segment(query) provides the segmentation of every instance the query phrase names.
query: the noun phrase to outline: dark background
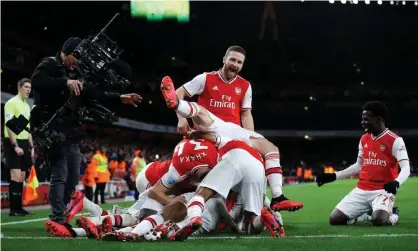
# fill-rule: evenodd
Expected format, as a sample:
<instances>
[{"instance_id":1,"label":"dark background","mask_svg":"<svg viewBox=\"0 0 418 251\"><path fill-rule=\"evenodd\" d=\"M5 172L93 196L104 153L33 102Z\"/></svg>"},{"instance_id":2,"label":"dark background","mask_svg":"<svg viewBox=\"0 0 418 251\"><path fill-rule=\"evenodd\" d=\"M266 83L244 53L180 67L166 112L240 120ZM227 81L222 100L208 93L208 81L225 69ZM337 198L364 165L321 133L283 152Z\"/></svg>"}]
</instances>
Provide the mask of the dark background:
<instances>
[{"instance_id":1,"label":"dark background","mask_svg":"<svg viewBox=\"0 0 418 251\"><path fill-rule=\"evenodd\" d=\"M216 70L222 67L222 58L228 46L236 44L247 49L247 58L241 75L251 82L253 91L253 113L256 129L287 130L357 130L359 135L351 138L324 138L311 140L284 138L271 138L280 148L284 165L294 168L302 161L319 168L319 163L331 163L344 167L354 161L357 155L358 140L362 133L360 125L361 109L364 103L371 100L381 100L387 104L390 112L387 124L391 130L418 129L418 7L408 0L406 5L390 5L388 1L379 6L376 2L366 5L362 2L356 5L324 2L272 2L276 21L267 20L264 39L259 37L265 2L192 2L190 23L180 24L175 20L156 23L130 17L129 2L1 2L2 34L2 59L1 88L3 92L15 93L17 80L23 77L30 77L41 58L55 55L67 38L73 36L86 37L99 31L119 11L121 15L106 33L125 50L121 57L130 63L134 71L131 90L144 96L144 102L137 108L122 106L110 107L121 116L146 122L175 126L177 122L176 114L166 108L158 88L161 78L165 75L171 75L177 87L203 72ZM163 146L170 151L180 137L169 140L165 136L151 135L145 132L136 132L137 140L130 136L131 143L142 146L146 143ZM411 160L415 158L418 149L416 136L404 137ZM107 136L120 137L120 132L108 131ZM278 40L273 39L274 22L277 26Z\"/></svg>"}]
</instances>

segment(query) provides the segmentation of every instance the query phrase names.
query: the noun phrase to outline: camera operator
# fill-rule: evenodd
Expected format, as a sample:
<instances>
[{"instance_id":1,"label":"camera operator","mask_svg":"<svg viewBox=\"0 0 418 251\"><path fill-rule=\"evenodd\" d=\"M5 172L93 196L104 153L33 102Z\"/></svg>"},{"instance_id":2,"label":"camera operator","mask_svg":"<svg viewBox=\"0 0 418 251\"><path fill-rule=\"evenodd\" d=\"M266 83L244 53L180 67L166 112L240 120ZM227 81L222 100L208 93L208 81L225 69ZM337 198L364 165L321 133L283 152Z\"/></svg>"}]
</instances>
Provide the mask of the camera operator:
<instances>
[{"instance_id":1,"label":"camera operator","mask_svg":"<svg viewBox=\"0 0 418 251\"><path fill-rule=\"evenodd\" d=\"M71 37L64 44L59 52L53 57L44 58L34 71L32 78L32 86L34 93L35 104L39 111L40 121L48 121L55 113L59 109L68 101L71 95L80 96L88 95L90 100L104 100L109 101L113 100L136 106L141 101L141 97L137 94L133 93L129 94L123 94L101 90L87 89L79 79L80 77L76 70L77 64L77 59L71 54L82 40L76 37ZM52 210L50 218L53 221L66 226L64 214L66 205L70 202L72 194L79 181L80 171L80 161L82 156L80 152L80 146L82 139L82 134L79 130L80 122L78 116L78 112L83 103L78 101L72 105L71 109L67 109L65 113L49 125L49 129L53 131L50 135L62 138L65 143L53 145L46 153L48 164L51 169L51 175L49 195L49 199Z\"/></svg>"}]
</instances>

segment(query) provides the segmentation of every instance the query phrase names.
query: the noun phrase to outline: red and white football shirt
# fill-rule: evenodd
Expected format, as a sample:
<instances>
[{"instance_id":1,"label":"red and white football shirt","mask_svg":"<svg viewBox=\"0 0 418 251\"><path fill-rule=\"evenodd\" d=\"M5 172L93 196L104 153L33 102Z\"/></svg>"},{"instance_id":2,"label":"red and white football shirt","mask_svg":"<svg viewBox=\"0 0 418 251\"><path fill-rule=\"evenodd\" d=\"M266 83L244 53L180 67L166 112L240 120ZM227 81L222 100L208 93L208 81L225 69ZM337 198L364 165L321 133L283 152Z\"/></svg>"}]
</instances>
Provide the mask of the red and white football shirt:
<instances>
[{"instance_id":1,"label":"red and white football shirt","mask_svg":"<svg viewBox=\"0 0 418 251\"><path fill-rule=\"evenodd\" d=\"M214 71L216 72L204 73L198 75L191 81L183 85L184 88L190 97L195 95L199 95L198 104L202 106L225 122L231 122L241 126L241 111L248 109L251 109L252 97L252 91L250 83L242 77L238 76L228 82L223 78L219 71Z\"/></svg>"},{"instance_id":2,"label":"red and white football shirt","mask_svg":"<svg viewBox=\"0 0 418 251\"><path fill-rule=\"evenodd\" d=\"M195 140L185 139L177 144L174 151L171 164L168 171L161 179L162 184L167 188L171 188L175 184L179 182L184 180L190 176L197 170L204 167L213 168L217 164L218 160L218 153L215 145L208 141L200 139Z\"/></svg>"},{"instance_id":3,"label":"red and white football shirt","mask_svg":"<svg viewBox=\"0 0 418 251\"><path fill-rule=\"evenodd\" d=\"M402 138L386 128L386 130L376 137L370 134L364 134L361 138L359 145L359 157L362 158L362 167L357 187L363 190L376 190L383 189L383 184L394 181L398 176L399 167L398 166L398 162L406 160L409 160L405 144Z\"/></svg>"},{"instance_id":4,"label":"red and white football shirt","mask_svg":"<svg viewBox=\"0 0 418 251\"><path fill-rule=\"evenodd\" d=\"M145 176L151 186L155 185L165 173L167 173L172 162L172 160L162 161L164 162L157 161L153 162L147 169L145 172Z\"/></svg>"}]
</instances>

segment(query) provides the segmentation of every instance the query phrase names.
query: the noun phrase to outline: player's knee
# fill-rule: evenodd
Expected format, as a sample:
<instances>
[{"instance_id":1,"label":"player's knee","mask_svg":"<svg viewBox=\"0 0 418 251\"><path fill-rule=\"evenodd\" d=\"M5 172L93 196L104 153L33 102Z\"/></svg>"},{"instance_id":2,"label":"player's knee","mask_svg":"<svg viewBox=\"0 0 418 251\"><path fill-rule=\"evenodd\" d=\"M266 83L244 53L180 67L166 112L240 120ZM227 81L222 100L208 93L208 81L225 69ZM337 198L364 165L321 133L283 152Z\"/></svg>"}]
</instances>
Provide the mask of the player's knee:
<instances>
[{"instance_id":1,"label":"player's knee","mask_svg":"<svg viewBox=\"0 0 418 251\"><path fill-rule=\"evenodd\" d=\"M254 147L260 154L265 155L268 153L273 152L277 152L279 151L278 147L266 139L264 138L251 138L251 141Z\"/></svg>"},{"instance_id":2,"label":"player's knee","mask_svg":"<svg viewBox=\"0 0 418 251\"><path fill-rule=\"evenodd\" d=\"M376 226L380 226L387 225L389 222L389 213L383 210L377 210L373 212L372 218L371 223L372 221L372 225Z\"/></svg>"},{"instance_id":3,"label":"player's knee","mask_svg":"<svg viewBox=\"0 0 418 251\"><path fill-rule=\"evenodd\" d=\"M329 219L330 226L331 225L346 225L347 223L347 217L341 212L337 209L335 209L332 213Z\"/></svg>"}]
</instances>

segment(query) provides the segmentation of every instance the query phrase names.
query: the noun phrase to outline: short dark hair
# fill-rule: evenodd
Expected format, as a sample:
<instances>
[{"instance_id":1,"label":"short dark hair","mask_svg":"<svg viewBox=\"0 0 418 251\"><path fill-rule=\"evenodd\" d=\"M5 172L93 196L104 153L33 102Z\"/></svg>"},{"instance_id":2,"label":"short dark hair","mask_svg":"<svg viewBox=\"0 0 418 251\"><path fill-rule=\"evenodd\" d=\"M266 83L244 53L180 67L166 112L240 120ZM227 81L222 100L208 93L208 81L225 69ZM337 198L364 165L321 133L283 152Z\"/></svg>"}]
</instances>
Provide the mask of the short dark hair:
<instances>
[{"instance_id":1,"label":"short dark hair","mask_svg":"<svg viewBox=\"0 0 418 251\"><path fill-rule=\"evenodd\" d=\"M246 55L246 51L241 47L237 45L232 45L234 46L230 46L227 50L225 54L226 55L230 53L232 51L240 53L244 55L245 57Z\"/></svg>"},{"instance_id":2,"label":"short dark hair","mask_svg":"<svg viewBox=\"0 0 418 251\"><path fill-rule=\"evenodd\" d=\"M379 117L384 118L382 119L386 120L387 114L387 108L385 104L383 102L379 101L369 101L371 102L367 102L363 107L363 110L368 111L373 115L371 116Z\"/></svg>"},{"instance_id":3,"label":"short dark hair","mask_svg":"<svg viewBox=\"0 0 418 251\"><path fill-rule=\"evenodd\" d=\"M31 83L31 79L27 78L23 78L21 79L17 82L18 89L19 88L21 88L24 84L28 82L29 83Z\"/></svg>"}]
</instances>

